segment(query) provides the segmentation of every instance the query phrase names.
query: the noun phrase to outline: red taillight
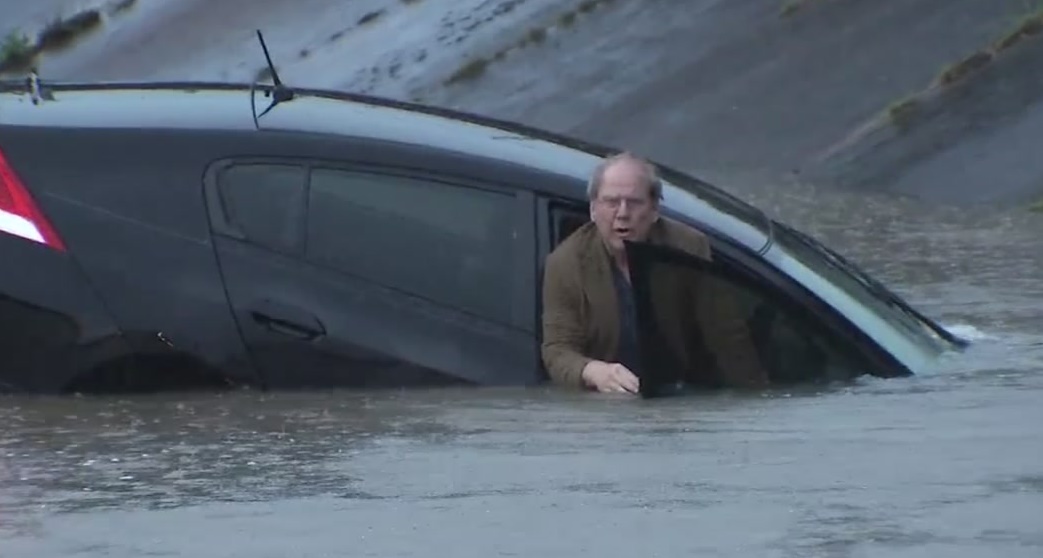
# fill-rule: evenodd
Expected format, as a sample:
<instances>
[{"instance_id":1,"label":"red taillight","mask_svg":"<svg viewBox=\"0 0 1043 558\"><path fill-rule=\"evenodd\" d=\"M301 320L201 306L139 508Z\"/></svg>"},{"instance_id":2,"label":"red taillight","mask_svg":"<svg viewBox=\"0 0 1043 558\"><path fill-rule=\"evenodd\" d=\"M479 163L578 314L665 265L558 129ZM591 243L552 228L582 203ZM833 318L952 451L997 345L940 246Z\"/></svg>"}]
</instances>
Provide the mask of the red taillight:
<instances>
[{"instance_id":1,"label":"red taillight","mask_svg":"<svg viewBox=\"0 0 1043 558\"><path fill-rule=\"evenodd\" d=\"M0 231L38 242L63 252L66 248L60 237L40 210L27 189L8 162L2 151L0 151Z\"/></svg>"}]
</instances>

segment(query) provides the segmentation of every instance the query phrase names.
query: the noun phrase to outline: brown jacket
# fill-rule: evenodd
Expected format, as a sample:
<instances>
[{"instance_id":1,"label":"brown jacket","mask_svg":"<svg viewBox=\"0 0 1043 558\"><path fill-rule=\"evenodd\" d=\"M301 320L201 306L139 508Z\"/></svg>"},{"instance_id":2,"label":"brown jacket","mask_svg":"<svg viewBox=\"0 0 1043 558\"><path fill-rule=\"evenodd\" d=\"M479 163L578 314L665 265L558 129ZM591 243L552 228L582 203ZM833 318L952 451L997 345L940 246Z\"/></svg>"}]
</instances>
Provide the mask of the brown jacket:
<instances>
[{"instance_id":1,"label":"brown jacket","mask_svg":"<svg viewBox=\"0 0 1043 558\"><path fill-rule=\"evenodd\" d=\"M618 304L612 278L611 259L593 223L589 221L563 241L547 258L544 273L542 359L553 382L572 387L583 387L581 372L590 360L615 361L620 329ZM758 360L745 323L717 280L707 280L703 274L675 266L655 268L650 279L653 285L653 307L661 334L679 358L686 378L697 381L710 379L731 386L763 386L765 376ZM669 246L710 260L710 245L704 234L668 218L660 218L651 230L649 242ZM719 365L716 375L700 366L694 342L699 336Z\"/></svg>"}]
</instances>

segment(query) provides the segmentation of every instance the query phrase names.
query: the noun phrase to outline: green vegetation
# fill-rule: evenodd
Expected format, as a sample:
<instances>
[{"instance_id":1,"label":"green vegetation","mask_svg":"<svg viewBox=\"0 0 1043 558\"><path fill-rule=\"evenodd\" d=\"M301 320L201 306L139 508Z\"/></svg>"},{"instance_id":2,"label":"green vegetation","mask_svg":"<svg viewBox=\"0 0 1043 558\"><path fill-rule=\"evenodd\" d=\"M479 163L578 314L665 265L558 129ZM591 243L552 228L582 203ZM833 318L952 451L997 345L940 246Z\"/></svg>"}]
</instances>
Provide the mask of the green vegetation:
<instances>
[{"instance_id":1,"label":"green vegetation","mask_svg":"<svg viewBox=\"0 0 1043 558\"><path fill-rule=\"evenodd\" d=\"M16 32L12 32L7 35L2 43L0 43L0 73L11 71L23 71L29 68L32 64L38 52L36 46L32 44L28 37L24 33Z\"/></svg>"},{"instance_id":2,"label":"green vegetation","mask_svg":"<svg viewBox=\"0 0 1043 558\"><path fill-rule=\"evenodd\" d=\"M68 18L56 17L38 34L37 44L41 50L48 50L65 47L75 39L87 32L101 25L102 21L101 12L93 9L78 13Z\"/></svg>"},{"instance_id":3,"label":"green vegetation","mask_svg":"<svg viewBox=\"0 0 1043 558\"><path fill-rule=\"evenodd\" d=\"M504 59L510 51L523 48L544 42L550 29L555 27L563 29L570 27L575 23L580 14L587 14L614 1L612 0L582 0L575 9L564 13L558 17L555 23L535 27L526 32L524 36L515 44L501 49L488 58L481 57L470 60L450 75L442 84L450 85L473 80L484 74L492 62Z\"/></svg>"},{"instance_id":4,"label":"green vegetation","mask_svg":"<svg viewBox=\"0 0 1043 558\"><path fill-rule=\"evenodd\" d=\"M797 12L804 8L810 3L822 1L820 0L787 0L780 6L780 17L788 17L793 15Z\"/></svg>"},{"instance_id":5,"label":"green vegetation","mask_svg":"<svg viewBox=\"0 0 1043 558\"><path fill-rule=\"evenodd\" d=\"M1043 29L1043 4L1032 12L1027 14L1021 18L1017 25L1010 31L993 44L992 48L993 52L998 53L1011 47L1019 43L1025 38L1039 34Z\"/></svg>"},{"instance_id":6,"label":"green vegetation","mask_svg":"<svg viewBox=\"0 0 1043 558\"><path fill-rule=\"evenodd\" d=\"M376 21L382 17L385 13L385 10L382 9L367 13L360 18L357 23L360 26L368 24Z\"/></svg>"},{"instance_id":7,"label":"green vegetation","mask_svg":"<svg viewBox=\"0 0 1043 558\"><path fill-rule=\"evenodd\" d=\"M581 2L576 11L580 13L590 13L601 5L607 3L612 0L585 0Z\"/></svg>"},{"instance_id":8,"label":"green vegetation","mask_svg":"<svg viewBox=\"0 0 1043 558\"><path fill-rule=\"evenodd\" d=\"M0 45L0 73L13 72L23 72L32 67L38 55L46 51L64 48L82 36L100 26L103 22L101 12L96 9L90 9L75 14L67 18L57 17L48 23L38 34L34 43L22 32L11 32ZM136 0L125 0L115 7L126 9L133 5Z\"/></svg>"},{"instance_id":9,"label":"green vegetation","mask_svg":"<svg viewBox=\"0 0 1043 558\"><path fill-rule=\"evenodd\" d=\"M888 119L896 126L903 129L908 127L917 111L920 101L932 90L953 86L986 67L1002 55L1005 51L1029 38L1043 33L1043 2L1040 2L1032 11L1021 17L1013 28L987 47L974 52L960 60L945 67L932 81L926 90L889 105L886 110ZM803 3L816 0L791 0L792 2Z\"/></svg>"},{"instance_id":10,"label":"green vegetation","mask_svg":"<svg viewBox=\"0 0 1043 558\"><path fill-rule=\"evenodd\" d=\"M1043 2L1019 19L1013 28L996 40L987 48L978 51L947 67L936 77L934 84L941 86L950 85L959 81L978 70L982 69L1005 51L1020 43L1027 38L1040 34L1043 30Z\"/></svg>"},{"instance_id":11,"label":"green vegetation","mask_svg":"<svg viewBox=\"0 0 1043 558\"><path fill-rule=\"evenodd\" d=\"M915 116L920 105L916 97L911 96L891 104L888 108L888 114L891 121L893 123L901 129L907 128Z\"/></svg>"},{"instance_id":12,"label":"green vegetation","mask_svg":"<svg viewBox=\"0 0 1043 558\"><path fill-rule=\"evenodd\" d=\"M461 67L448 78L445 82L446 85L468 81L478 78L485 72L491 60L483 58L476 58Z\"/></svg>"},{"instance_id":13,"label":"green vegetation","mask_svg":"<svg viewBox=\"0 0 1043 558\"><path fill-rule=\"evenodd\" d=\"M529 31L526 37L522 42L522 45L535 44L541 43L546 39L547 30L543 28L534 28Z\"/></svg>"},{"instance_id":14,"label":"green vegetation","mask_svg":"<svg viewBox=\"0 0 1043 558\"><path fill-rule=\"evenodd\" d=\"M137 4L137 0L121 0L111 7L109 11L109 15L117 15L131 8Z\"/></svg>"},{"instance_id":15,"label":"green vegetation","mask_svg":"<svg viewBox=\"0 0 1043 558\"><path fill-rule=\"evenodd\" d=\"M1043 197L1029 206L1029 211L1043 213Z\"/></svg>"},{"instance_id":16,"label":"green vegetation","mask_svg":"<svg viewBox=\"0 0 1043 558\"><path fill-rule=\"evenodd\" d=\"M953 84L965 78L976 71L985 67L988 63L992 61L995 55L991 52L983 50L974 53L955 63L948 65L935 79L935 85L945 86Z\"/></svg>"}]
</instances>

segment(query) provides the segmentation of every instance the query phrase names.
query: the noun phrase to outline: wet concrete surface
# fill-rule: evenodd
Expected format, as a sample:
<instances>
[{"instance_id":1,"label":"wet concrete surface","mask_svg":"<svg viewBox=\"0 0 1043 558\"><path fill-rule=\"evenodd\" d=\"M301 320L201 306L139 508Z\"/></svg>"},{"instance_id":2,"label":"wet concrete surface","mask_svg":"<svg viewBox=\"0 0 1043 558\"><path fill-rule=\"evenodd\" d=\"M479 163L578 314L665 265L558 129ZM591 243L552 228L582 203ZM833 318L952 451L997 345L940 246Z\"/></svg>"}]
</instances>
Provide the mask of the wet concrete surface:
<instances>
[{"instance_id":1,"label":"wet concrete surface","mask_svg":"<svg viewBox=\"0 0 1043 558\"><path fill-rule=\"evenodd\" d=\"M511 40L507 19L496 19L424 65L404 65L399 80L373 80L372 90L411 95L620 142L720 180L725 187L849 255L932 316L976 341L968 353L937 372L907 380L871 380L825 389L694 396L652 402L550 389L471 389L410 392L184 395L131 398L4 398L0 409L0 555L12 558L52 556L204 556L261 558L271 556L522 556L1039 557L1043 550L1043 313L1043 218L1012 207L953 205L944 192L927 202L888 191L852 192L779 178L784 166L828 142L905 87L917 88L948 58L1007 25L1001 10L1021 3L956 1L951 11L925 1L871 11L870 2L855 3L879 33L917 16L924 20L906 37L940 49L916 48L888 80L854 68L824 77L867 90L867 98L841 103L839 88L812 97L796 77L784 83L778 63L746 64L742 86L679 83L679 75L717 76L710 51L739 43L722 22L759 23L758 49L784 52L777 25L797 25L811 10L778 24L778 4L765 2L692 2L683 10L662 1L616 2L577 17L569 33L548 34L540 50L525 49L506 55L470 86L438 87L463 61ZM126 46L143 36L184 44L195 61L158 46L104 57L102 40L52 60L52 76L189 75L190 66L210 78L248 75L257 69L251 26L291 16L281 2L228 2L210 18L200 18L202 2L158 3L149 8L195 24L112 31L107 39ZM415 47L439 31L415 31L410 10L437 3L308 2L311 33L289 24L269 34L269 47L296 37L308 45L382 5L402 17L397 39ZM330 83L371 83L354 72L393 60L394 48L343 59L342 70L315 73L315 66L288 65L285 77ZM529 2L513 28L519 37L531 22L560 18L571 5ZM835 41L823 43L819 57L838 52L852 31L837 21ZM336 51L316 48L309 65L337 58ZM352 32L355 46L392 41ZM822 119L784 114L821 105ZM199 58L207 48L228 50L224 60ZM474 9L494 10L497 3L475 3Z\"/></svg>"}]
</instances>

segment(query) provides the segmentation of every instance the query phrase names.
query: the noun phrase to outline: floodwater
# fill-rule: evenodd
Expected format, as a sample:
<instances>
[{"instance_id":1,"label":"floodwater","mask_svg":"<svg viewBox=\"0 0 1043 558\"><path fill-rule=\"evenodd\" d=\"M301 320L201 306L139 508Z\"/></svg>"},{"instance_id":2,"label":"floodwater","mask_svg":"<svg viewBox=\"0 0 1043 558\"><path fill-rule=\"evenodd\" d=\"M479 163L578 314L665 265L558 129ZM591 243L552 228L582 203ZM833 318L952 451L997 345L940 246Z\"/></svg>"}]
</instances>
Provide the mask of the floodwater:
<instances>
[{"instance_id":1,"label":"floodwater","mask_svg":"<svg viewBox=\"0 0 1043 558\"><path fill-rule=\"evenodd\" d=\"M853 385L752 394L725 393L650 401L553 389L460 389L407 392L239 393L106 398L4 398L0 414L0 555L5 558L174 556L243 557L595 556L852 557L1043 557L1043 278L1043 216L1005 205L946 206L943 199L916 201L893 194L838 192L715 168L733 192L848 254L932 316L975 342L968 351L931 375L892 380L863 379ZM676 122L669 137L641 136L642 150L667 152L680 161L696 133ZM626 120L609 130L611 107L568 104L576 121L598 122L601 134L625 142ZM119 68L97 66L99 73L119 74ZM515 115L524 112L515 95Z\"/></svg>"},{"instance_id":2,"label":"floodwater","mask_svg":"<svg viewBox=\"0 0 1043 558\"><path fill-rule=\"evenodd\" d=\"M915 203L859 197L857 214L852 199L790 186L784 196L750 191L757 203L829 240L976 344L942 371L910 379L860 381L852 386L760 394L719 394L650 401L547 389L473 389L414 392L234 394L87 399L7 398L0 413L0 537L4 558L56 556L212 556L216 557L339 556L666 556L1037 557L1043 554L1043 311L1042 220L1021 214L932 210Z\"/></svg>"}]
</instances>

